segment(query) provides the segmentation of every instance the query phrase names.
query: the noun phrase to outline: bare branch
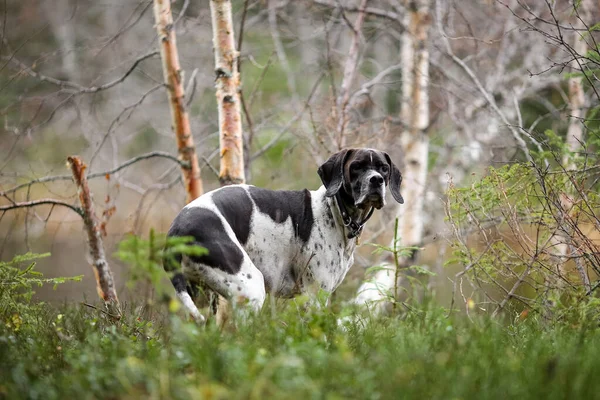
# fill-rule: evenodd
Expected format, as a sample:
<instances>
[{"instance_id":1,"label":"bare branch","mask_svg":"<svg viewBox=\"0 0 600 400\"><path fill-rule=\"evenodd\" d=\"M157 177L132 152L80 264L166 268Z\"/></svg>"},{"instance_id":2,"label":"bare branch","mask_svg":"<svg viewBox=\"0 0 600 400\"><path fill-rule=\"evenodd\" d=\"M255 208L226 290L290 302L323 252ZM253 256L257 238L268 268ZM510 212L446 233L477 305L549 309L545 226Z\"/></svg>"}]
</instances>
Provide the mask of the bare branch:
<instances>
[{"instance_id":1,"label":"bare branch","mask_svg":"<svg viewBox=\"0 0 600 400\"><path fill-rule=\"evenodd\" d=\"M179 164L183 168L189 168L189 164L168 153L160 151L149 152L135 157L110 170L88 174L87 178L91 179L99 177L105 177L113 174L140 161L152 158L166 158ZM21 189L29 187L35 184L58 181L72 180L72 175L59 175L57 176L50 176L34 179L26 183L21 184L0 193L0 196L6 196L15 192Z\"/></svg>"},{"instance_id":2,"label":"bare branch","mask_svg":"<svg viewBox=\"0 0 600 400\"><path fill-rule=\"evenodd\" d=\"M112 88L126 80L142 61L160 54L158 51L153 51L137 58L129 69L120 77L108 83L98 86L86 87L74 82L53 78L37 72L20 61L13 57L2 57L2 59L17 65L27 74L43 82L46 82L58 86L62 89L72 94L95 93Z\"/></svg>"},{"instance_id":3,"label":"bare branch","mask_svg":"<svg viewBox=\"0 0 600 400\"><path fill-rule=\"evenodd\" d=\"M337 3L332 1L320 0L312 0L313 3L331 8L340 8L346 12L363 12L373 16L385 18L400 24L404 28L401 17L398 13L391 11L376 8L372 7L365 7L364 9L360 7L350 6L342 6L339 2Z\"/></svg>"},{"instance_id":4,"label":"bare branch","mask_svg":"<svg viewBox=\"0 0 600 400\"><path fill-rule=\"evenodd\" d=\"M173 24L175 26L177 26L181 19L184 17L190 2L190 0L185 0L183 5L177 18Z\"/></svg>"},{"instance_id":5,"label":"bare branch","mask_svg":"<svg viewBox=\"0 0 600 400\"><path fill-rule=\"evenodd\" d=\"M354 92L347 103L351 106L359 96L369 94L371 88L376 85L380 83L382 79L393 72L402 68L402 64L397 64L389 67L385 69L380 72L372 79L362 84L360 89Z\"/></svg>"},{"instance_id":6,"label":"bare branch","mask_svg":"<svg viewBox=\"0 0 600 400\"><path fill-rule=\"evenodd\" d=\"M38 206L43 205L50 205L55 206L57 205L66 207L77 213L79 216L83 217L83 213L82 209L66 202L54 199L40 199L38 200L29 201L23 202L14 202L8 205L0 206L0 211L6 211L23 208L29 208ZM12 202L12 200L5 196L8 199Z\"/></svg>"},{"instance_id":7,"label":"bare branch","mask_svg":"<svg viewBox=\"0 0 600 400\"><path fill-rule=\"evenodd\" d=\"M276 135L264 146L262 148L252 155L251 160L254 160L261 156L266 152L279 141L279 140L290 128L304 113L310 106L310 102L326 72L322 72L321 74L313 86L311 91L307 99L303 108L292 118L288 122L280 131L280 132Z\"/></svg>"},{"instance_id":8,"label":"bare branch","mask_svg":"<svg viewBox=\"0 0 600 400\"><path fill-rule=\"evenodd\" d=\"M127 106L114 118L97 146L90 159L90 166L91 166L99 153L101 149L121 119L125 114L129 113L126 119L130 118L133 113L144 101L148 96L166 85L160 84L153 87L147 91L134 103Z\"/></svg>"},{"instance_id":9,"label":"bare branch","mask_svg":"<svg viewBox=\"0 0 600 400\"><path fill-rule=\"evenodd\" d=\"M481 82L477 77L474 72L464 61L454 54L448 38L443 29L441 19L441 11L440 0L436 0L436 21L438 30L446 48L446 51L449 57L466 73L485 99L512 134L515 140L529 162L533 163L533 160L525 142L521 136L518 130L513 127L496 103L493 97L483 86ZM536 143L538 142L529 135L529 139Z\"/></svg>"},{"instance_id":10,"label":"bare branch","mask_svg":"<svg viewBox=\"0 0 600 400\"><path fill-rule=\"evenodd\" d=\"M147 10L152 6L152 2L147 0L145 5L144 2L140 2L135 8L134 10L124 23L125 26L119 29L119 31L104 43L102 47L96 52L95 56L97 57L110 45L118 40L122 36L127 32L137 25L139 22L143 20L143 17ZM131 19L135 14L140 7L143 7L141 11L135 20L129 24L128 24Z\"/></svg>"}]
</instances>

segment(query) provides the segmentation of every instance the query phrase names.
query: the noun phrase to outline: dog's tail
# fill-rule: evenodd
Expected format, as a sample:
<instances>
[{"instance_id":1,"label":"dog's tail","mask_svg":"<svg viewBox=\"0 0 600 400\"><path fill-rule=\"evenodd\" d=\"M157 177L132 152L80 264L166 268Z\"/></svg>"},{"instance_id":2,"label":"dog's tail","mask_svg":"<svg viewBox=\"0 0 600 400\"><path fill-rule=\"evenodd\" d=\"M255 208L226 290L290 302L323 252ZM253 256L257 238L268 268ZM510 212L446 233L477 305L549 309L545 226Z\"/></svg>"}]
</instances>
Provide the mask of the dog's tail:
<instances>
[{"instance_id":1,"label":"dog's tail","mask_svg":"<svg viewBox=\"0 0 600 400\"><path fill-rule=\"evenodd\" d=\"M176 253L171 255L171 252L164 252L170 255L163 258L163 267L170 276L171 283L175 289L177 296L183 305L196 321L204 323L205 319L198 309L195 303L195 299L198 297L199 291L198 287L188 282L182 270L182 263L183 257L181 253ZM166 237L168 238L177 237L170 229Z\"/></svg>"}]
</instances>

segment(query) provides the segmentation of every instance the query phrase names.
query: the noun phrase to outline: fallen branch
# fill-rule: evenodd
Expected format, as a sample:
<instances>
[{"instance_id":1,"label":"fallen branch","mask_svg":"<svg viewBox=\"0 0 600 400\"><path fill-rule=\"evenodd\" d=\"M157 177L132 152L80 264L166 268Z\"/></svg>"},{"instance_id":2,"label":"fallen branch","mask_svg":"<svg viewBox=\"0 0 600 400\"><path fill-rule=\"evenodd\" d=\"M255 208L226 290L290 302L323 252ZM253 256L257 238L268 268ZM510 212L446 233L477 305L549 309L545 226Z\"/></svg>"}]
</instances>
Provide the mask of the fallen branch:
<instances>
[{"instance_id":1,"label":"fallen branch","mask_svg":"<svg viewBox=\"0 0 600 400\"><path fill-rule=\"evenodd\" d=\"M120 309L112 272L107 261L104 250L102 238L90 193L85 172L86 166L78 156L70 156L67 160L72 172L77 187L82 208L84 224L88 238L89 248L93 268L97 284L97 291L99 296L104 300L110 314L120 318L121 313Z\"/></svg>"}]
</instances>

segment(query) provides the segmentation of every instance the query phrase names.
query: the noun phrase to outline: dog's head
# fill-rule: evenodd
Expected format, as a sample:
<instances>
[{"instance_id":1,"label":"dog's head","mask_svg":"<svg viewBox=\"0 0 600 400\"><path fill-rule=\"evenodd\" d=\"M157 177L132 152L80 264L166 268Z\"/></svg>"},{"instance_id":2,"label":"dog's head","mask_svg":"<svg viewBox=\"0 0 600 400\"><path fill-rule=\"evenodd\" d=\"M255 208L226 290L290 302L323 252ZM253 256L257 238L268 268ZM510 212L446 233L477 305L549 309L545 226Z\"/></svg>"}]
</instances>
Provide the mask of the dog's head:
<instances>
[{"instance_id":1,"label":"dog's head","mask_svg":"<svg viewBox=\"0 0 600 400\"><path fill-rule=\"evenodd\" d=\"M385 205L386 187L390 190L394 199L402 205L404 201L400 193L400 187L402 179L399 169L394 164L387 153L371 149L347 149L334 154L318 169L318 173L326 189L326 196L330 197L335 195L341 190L353 201L355 207L363 209L373 207L379 209Z\"/></svg>"}]
</instances>

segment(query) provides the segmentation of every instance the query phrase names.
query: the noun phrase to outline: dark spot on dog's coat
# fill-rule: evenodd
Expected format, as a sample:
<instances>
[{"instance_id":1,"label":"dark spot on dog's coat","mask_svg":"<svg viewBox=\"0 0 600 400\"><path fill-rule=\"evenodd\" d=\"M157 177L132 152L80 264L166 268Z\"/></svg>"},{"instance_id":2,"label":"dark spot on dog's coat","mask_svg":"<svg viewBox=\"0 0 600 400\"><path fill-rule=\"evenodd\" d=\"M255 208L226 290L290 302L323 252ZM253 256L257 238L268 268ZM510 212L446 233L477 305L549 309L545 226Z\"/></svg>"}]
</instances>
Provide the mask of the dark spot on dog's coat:
<instances>
[{"instance_id":1,"label":"dark spot on dog's coat","mask_svg":"<svg viewBox=\"0 0 600 400\"><path fill-rule=\"evenodd\" d=\"M299 238L304 242L308 242L314 223L310 190L298 191L273 191L254 187L250 187L249 192L260 212L266 214L276 223L284 223L290 216L293 224L295 236Z\"/></svg>"},{"instance_id":2,"label":"dark spot on dog's coat","mask_svg":"<svg viewBox=\"0 0 600 400\"><path fill-rule=\"evenodd\" d=\"M231 227L240 243L244 246L247 242L250 231L250 224L253 208L251 200L247 192L241 187L226 187L213 193L212 198L215 204L221 213L225 218Z\"/></svg>"},{"instance_id":3,"label":"dark spot on dog's coat","mask_svg":"<svg viewBox=\"0 0 600 400\"><path fill-rule=\"evenodd\" d=\"M243 259L243 254L240 248L230 238L227 234L221 220L213 211L199 207L188 207L183 209L173 222L168 233L168 237L182 237L189 236L194 238L192 244L204 247L209 253L201 256L188 256L192 261L214 267L231 274L235 274L239 272Z\"/></svg>"}]
</instances>

